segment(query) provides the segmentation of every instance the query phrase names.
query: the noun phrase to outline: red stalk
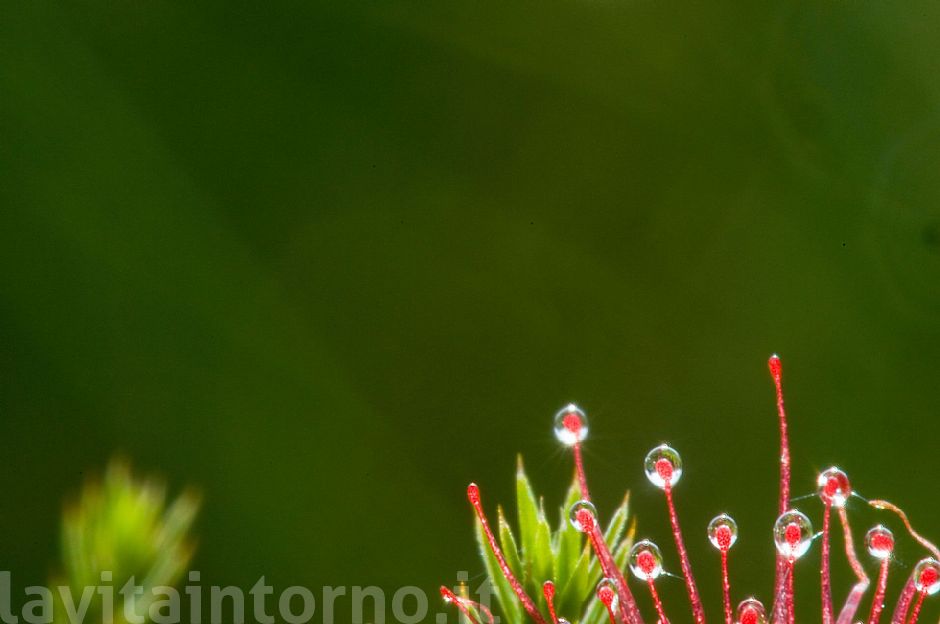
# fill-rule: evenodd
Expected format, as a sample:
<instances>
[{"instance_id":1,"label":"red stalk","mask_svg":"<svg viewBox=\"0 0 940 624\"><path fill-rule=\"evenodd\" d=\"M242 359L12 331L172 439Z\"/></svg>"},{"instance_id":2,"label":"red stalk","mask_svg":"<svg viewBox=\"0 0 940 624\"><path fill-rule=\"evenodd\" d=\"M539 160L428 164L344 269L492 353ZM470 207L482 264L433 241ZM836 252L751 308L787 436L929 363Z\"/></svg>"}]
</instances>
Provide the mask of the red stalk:
<instances>
[{"instance_id":1,"label":"red stalk","mask_svg":"<svg viewBox=\"0 0 940 624\"><path fill-rule=\"evenodd\" d=\"M665 483L664 487L669 517L676 546L680 559L681 566L685 580L687 591L691 604L694 619L697 624L705 624L704 611L692 571L690 562L681 531L674 503L671 484L673 473L673 466L667 459L660 459L656 465L656 470Z\"/></svg>"},{"instance_id":2,"label":"red stalk","mask_svg":"<svg viewBox=\"0 0 940 624\"><path fill-rule=\"evenodd\" d=\"M528 614L538 624L545 624L543 617L532 600L525 592L521 584L514 576L502 552L490 527L482 508L479 489L476 484L472 483L467 487L468 498L483 528L488 543L497 561L501 571Z\"/></svg>"},{"instance_id":3,"label":"red stalk","mask_svg":"<svg viewBox=\"0 0 940 624\"><path fill-rule=\"evenodd\" d=\"M838 510L843 533L846 557L856 577L857 581L851 590L836 620L836 624L852 624L864 594L870 584L870 580L856 554L848 515L844 507L840 507Z\"/></svg>"},{"instance_id":4,"label":"red stalk","mask_svg":"<svg viewBox=\"0 0 940 624\"><path fill-rule=\"evenodd\" d=\"M878 624L879 619L885 605L885 596L890 565L890 558L886 558L882 560L881 564L871 611L867 624Z\"/></svg>"},{"instance_id":5,"label":"red stalk","mask_svg":"<svg viewBox=\"0 0 940 624\"><path fill-rule=\"evenodd\" d=\"M774 354L768 359L768 366L775 386L780 435L780 485L778 514L782 514L789 508L791 469L788 436L788 428L782 388L782 364L778 355ZM787 593L788 589L792 584L786 581L788 562L782 555L778 554L777 561L774 596L779 596ZM773 614L774 622L779 624L786 616L787 605L793 601L786 599L778 601Z\"/></svg>"}]
</instances>

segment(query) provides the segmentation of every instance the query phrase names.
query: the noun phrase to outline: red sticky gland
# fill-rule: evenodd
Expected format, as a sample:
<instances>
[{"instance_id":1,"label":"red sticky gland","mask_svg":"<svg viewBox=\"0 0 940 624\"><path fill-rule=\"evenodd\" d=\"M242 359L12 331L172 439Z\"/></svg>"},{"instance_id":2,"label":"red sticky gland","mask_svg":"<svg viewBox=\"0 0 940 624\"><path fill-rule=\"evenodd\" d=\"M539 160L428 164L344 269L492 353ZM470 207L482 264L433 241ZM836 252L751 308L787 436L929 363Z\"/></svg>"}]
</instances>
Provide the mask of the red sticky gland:
<instances>
[{"instance_id":1,"label":"red sticky gland","mask_svg":"<svg viewBox=\"0 0 940 624\"><path fill-rule=\"evenodd\" d=\"M604 576L614 580L617 588L618 606L622 623L631 624L644 624L634 598L626 583L624 576L616 564L593 514L586 507L576 511L576 520L588 537L602 570Z\"/></svg>"},{"instance_id":2,"label":"red sticky gland","mask_svg":"<svg viewBox=\"0 0 940 624\"><path fill-rule=\"evenodd\" d=\"M789 507L791 473L788 434L788 426L784 402L782 386L782 364L778 355L774 354L768 359L768 366L775 386L780 435L780 485L778 514L783 514ZM785 594L787 585L786 577L789 564L784 556L777 554L777 561L774 595ZM774 622L779 623L783 621L789 601L785 599L778 601L773 614Z\"/></svg>"},{"instance_id":3,"label":"red sticky gland","mask_svg":"<svg viewBox=\"0 0 940 624\"><path fill-rule=\"evenodd\" d=\"M543 594L545 598L553 624L560 624L556 613L554 604L555 590L555 584L550 580L548 580L543 583Z\"/></svg>"},{"instance_id":4,"label":"red sticky gland","mask_svg":"<svg viewBox=\"0 0 940 624\"><path fill-rule=\"evenodd\" d=\"M472 482L467 489L468 498L483 528L488 544L496 559L502 573L526 611L536 624L545 624L544 619L533 601L525 592L521 584L513 574L499 546L483 511L481 501L479 487Z\"/></svg>"},{"instance_id":5,"label":"red sticky gland","mask_svg":"<svg viewBox=\"0 0 940 624\"><path fill-rule=\"evenodd\" d=\"M761 615L759 611L755 608L750 607L745 609L741 612L739 624L759 624Z\"/></svg>"},{"instance_id":6,"label":"red sticky gland","mask_svg":"<svg viewBox=\"0 0 940 624\"><path fill-rule=\"evenodd\" d=\"M604 586L597 590L597 595L599 600L606 607L611 624L618 624L613 605L614 600L616 596L616 592L608 586Z\"/></svg>"},{"instance_id":7,"label":"red sticky gland","mask_svg":"<svg viewBox=\"0 0 940 624\"><path fill-rule=\"evenodd\" d=\"M572 412L564 416L562 423L575 437L573 448L575 465L581 491L581 498L590 501L590 496L582 456L579 434L583 425L581 419L577 414Z\"/></svg>"},{"instance_id":8,"label":"red sticky gland","mask_svg":"<svg viewBox=\"0 0 940 624\"><path fill-rule=\"evenodd\" d=\"M823 624L832 624L832 614L833 610L831 586L830 559L830 539L831 507L832 509L831 499L828 499L824 504L822 537L821 580L822 620ZM831 481L831 480L826 486L827 492Z\"/></svg>"},{"instance_id":9,"label":"red sticky gland","mask_svg":"<svg viewBox=\"0 0 940 624\"><path fill-rule=\"evenodd\" d=\"M868 622L868 624L878 624L880 617L885 605L885 597L887 585L889 569L891 560L887 557L881 561L878 579ZM893 539L891 546L893 549Z\"/></svg>"},{"instance_id":10,"label":"red sticky gland","mask_svg":"<svg viewBox=\"0 0 940 624\"><path fill-rule=\"evenodd\" d=\"M861 602L863 596L870 584L870 580L856 554L852 532L846 508L841 506L838 510L841 523L846 557L857 579L836 619L836 624L852 624Z\"/></svg>"},{"instance_id":11,"label":"red sticky gland","mask_svg":"<svg viewBox=\"0 0 940 624\"><path fill-rule=\"evenodd\" d=\"M692 609L694 621L698 624L704 624L705 620L704 609L696 586L689 559L682 535L674 503L672 489L673 465L666 459L661 459L656 462L655 467L659 477L663 480L668 512L674 539L679 556L685 582Z\"/></svg>"}]
</instances>

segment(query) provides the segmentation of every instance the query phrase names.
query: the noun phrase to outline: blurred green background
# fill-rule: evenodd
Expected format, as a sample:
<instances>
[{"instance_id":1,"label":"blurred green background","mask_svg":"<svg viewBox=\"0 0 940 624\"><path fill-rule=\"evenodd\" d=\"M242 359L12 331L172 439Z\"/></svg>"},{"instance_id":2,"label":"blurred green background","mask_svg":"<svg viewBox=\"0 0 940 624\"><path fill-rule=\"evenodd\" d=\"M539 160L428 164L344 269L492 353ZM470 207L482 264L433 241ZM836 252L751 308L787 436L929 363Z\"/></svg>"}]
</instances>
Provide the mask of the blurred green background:
<instances>
[{"instance_id":1,"label":"blurred green background","mask_svg":"<svg viewBox=\"0 0 940 624\"><path fill-rule=\"evenodd\" d=\"M650 447L667 440L683 453L687 472L676 495L707 602L718 613L717 557L703 536L705 523L720 510L735 513L743 530L732 564L735 593L768 596L772 568L768 528L775 514L777 430L766 356L781 352L792 415L795 494L811 492L815 472L834 462L847 469L860 493L902 504L926 534L939 537L937 396L940 344L940 6L933 2L669 4L638 1L310 3L288 2L3 2L0 6L0 499L3 564L17 583L41 582L55 565L61 501L118 450L174 485L197 484L205 494L195 566L209 583L250 585L263 573L273 584L436 586L462 569L481 574L464 487L480 482L489 509L512 500L514 453L523 452L535 486L556 506L570 477L571 462L552 437L551 416L565 401L578 401L592 417L587 466L602 514L632 488L640 535L669 543L661 495L642 479L641 458ZM685 621L681 582L663 586L674 620ZM848 588L848 572L839 570L836 599ZM920 552L909 547L901 564L912 564ZM808 562L804 583L817 582Z\"/></svg>"}]
</instances>

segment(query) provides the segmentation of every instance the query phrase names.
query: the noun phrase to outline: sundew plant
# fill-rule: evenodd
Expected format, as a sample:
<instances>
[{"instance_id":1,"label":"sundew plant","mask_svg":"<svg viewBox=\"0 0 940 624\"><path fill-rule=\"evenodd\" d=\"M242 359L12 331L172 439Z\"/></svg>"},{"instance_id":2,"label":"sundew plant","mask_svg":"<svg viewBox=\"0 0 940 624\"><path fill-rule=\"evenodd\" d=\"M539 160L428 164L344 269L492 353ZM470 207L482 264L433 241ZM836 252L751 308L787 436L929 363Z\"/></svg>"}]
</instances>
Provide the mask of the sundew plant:
<instances>
[{"instance_id":1,"label":"sundew plant","mask_svg":"<svg viewBox=\"0 0 940 624\"><path fill-rule=\"evenodd\" d=\"M559 441L572 450L575 476L565 499L556 531L551 530L542 504L537 503L520 461L517 473L518 541L500 507L495 529L484 512L480 488L470 483L467 496L474 512L481 551L504 620L510 623L561 624L643 624L649 616L660 624L668 624L671 614L679 620L704 624L707 620L673 499L684 470L681 455L665 443L649 451L643 469L649 481L662 490L675 549L689 604L664 604L657 591L657 581L664 573L662 549L650 540L633 541L634 527L628 520L626 498L604 529L591 499L581 448L589 433L586 413L571 403L555 415L554 432ZM819 617L823 624L878 623L886 618L887 583L894 564L895 535L881 523L868 529L865 539L866 554L878 565L874 583L856 549L846 503L854 497L869 507L894 514L924 552L889 610L891 624L916 624L926 597L940 591L940 551L914 529L902 509L884 500L867 500L854 491L845 472L832 466L817 476L817 494L822 506L822 528L816 533L808 516L796 507L790 493L791 473L787 417L783 396L781 359L773 354L768 363L775 390L780 440L779 514L772 526L764 529L775 548L773 586L765 603L756 597L735 597L729 581L729 556L739 533L733 517L721 513L706 526L707 537L720 554L724 624L790 624L811 620L810 615L799 609L793 581L801 559L817 541L821 550ZM831 579L831 533L841 529L844 545L844 558L856 578L836 610ZM496 619L490 608L444 586L440 594L474 624L493 624ZM648 614L641 609L634 592L649 594L640 601L650 605Z\"/></svg>"}]
</instances>

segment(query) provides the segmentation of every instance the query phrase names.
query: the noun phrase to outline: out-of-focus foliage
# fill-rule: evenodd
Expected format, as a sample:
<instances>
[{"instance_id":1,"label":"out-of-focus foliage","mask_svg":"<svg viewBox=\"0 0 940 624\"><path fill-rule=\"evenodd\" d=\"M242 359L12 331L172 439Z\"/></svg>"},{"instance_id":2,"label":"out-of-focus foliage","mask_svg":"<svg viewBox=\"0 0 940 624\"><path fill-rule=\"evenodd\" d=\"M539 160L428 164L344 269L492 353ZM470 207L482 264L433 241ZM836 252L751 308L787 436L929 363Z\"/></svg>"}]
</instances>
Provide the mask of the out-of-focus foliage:
<instances>
[{"instance_id":1,"label":"out-of-focus foliage","mask_svg":"<svg viewBox=\"0 0 940 624\"><path fill-rule=\"evenodd\" d=\"M516 497L519 531L517 540L501 506L498 510L498 535L501 547L514 574L523 584L528 594L535 600L547 621L551 621L542 590L543 581L552 580L556 586L556 609L559 615L576 624L602 624L607 621L607 614L603 606L596 598L594 590L601 577L600 565L583 535L572 526L568 519L570 507L582 497L577 479L573 479L561 507L558 526L553 532L546 515L543 499L534 493L520 457L516 474ZM500 571L496 559L487 545L479 519L476 523L476 533L483 560L505 620L512 624L529 621L510 586ZM605 532L605 538L618 566L623 570L634 536L634 524L628 525L629 492L615 511Z\"/></svg>"},{"instance_id":2,"label":"out-of-focus foliage","mask_svg":"<svg viewBox=\"0 0 940 624\"><path fill-rule=\"evenodd\" d=\"M199 495L188 490L168 504L165 485L154 477L138 478L133 475L128 464L121 460L113 460L101 480L88 482L75 502L67 504L62 521L62 574L52 584L69 586L76 604L87 587L112 586L114 592L113 621L118 624L125 621L125 610L119 590L131 579L145 591L135 600L134 613L147 618L150 603L154 598L153 588L177 584L193 556L194 544L189 534L200 505ZM102 595L95 591L86 617L93 621L100 620L103 606ZM54 612L57 624L67 621L67 614L61 603L61 592L55 592L56 607Z\"/></svg>"}]
</instances>

